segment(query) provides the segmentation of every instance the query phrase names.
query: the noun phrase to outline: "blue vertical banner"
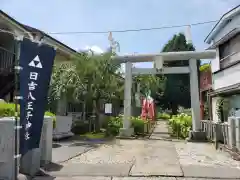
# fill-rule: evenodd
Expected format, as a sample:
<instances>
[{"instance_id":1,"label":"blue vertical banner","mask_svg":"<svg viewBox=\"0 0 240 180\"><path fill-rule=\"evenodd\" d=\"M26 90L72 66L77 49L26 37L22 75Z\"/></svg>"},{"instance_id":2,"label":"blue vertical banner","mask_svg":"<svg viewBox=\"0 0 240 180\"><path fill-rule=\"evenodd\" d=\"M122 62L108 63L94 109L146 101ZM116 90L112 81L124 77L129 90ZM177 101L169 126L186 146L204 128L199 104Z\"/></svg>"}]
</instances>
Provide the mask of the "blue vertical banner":
<instances>
[{"instance_id":1,"label":"blue vertical banner","mask_svg":"<svg viewBox=\"0 0 240 180\"><path fill-rule=\"evenodd\" d=\"M20 124L22 127L20 133L20 154L22 155L26 154L30 150L39 147L44 117L45 109L47 102L47 98L50 81L51 77L52 69L56 52L54 48L44 44L39 44L31 41L27 39L23 39L21 43L20 56L19 61L19 65L23 68L20 72L20 95L22 98L20 101Z\"/></svg>"}]
</instances>

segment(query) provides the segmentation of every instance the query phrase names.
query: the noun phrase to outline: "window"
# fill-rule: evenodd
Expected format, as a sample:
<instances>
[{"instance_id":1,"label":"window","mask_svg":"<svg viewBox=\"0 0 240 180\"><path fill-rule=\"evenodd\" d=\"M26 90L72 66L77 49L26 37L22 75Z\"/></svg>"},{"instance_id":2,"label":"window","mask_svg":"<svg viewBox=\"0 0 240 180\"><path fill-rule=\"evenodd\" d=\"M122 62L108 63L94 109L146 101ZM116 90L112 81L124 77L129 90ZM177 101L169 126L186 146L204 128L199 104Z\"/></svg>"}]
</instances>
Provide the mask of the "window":
<instances>
[{"instance_id":1,"label":"window","mask_svg":"<svg viewBox=\"0 0 240 180\"><path fill-rule=\"evenodd\" d=\"M220 66L221 68L225 68L239 61L240 61L240 34L238 34L236 35L223 44L219 46Z\"/></svg>"}]
</instances>

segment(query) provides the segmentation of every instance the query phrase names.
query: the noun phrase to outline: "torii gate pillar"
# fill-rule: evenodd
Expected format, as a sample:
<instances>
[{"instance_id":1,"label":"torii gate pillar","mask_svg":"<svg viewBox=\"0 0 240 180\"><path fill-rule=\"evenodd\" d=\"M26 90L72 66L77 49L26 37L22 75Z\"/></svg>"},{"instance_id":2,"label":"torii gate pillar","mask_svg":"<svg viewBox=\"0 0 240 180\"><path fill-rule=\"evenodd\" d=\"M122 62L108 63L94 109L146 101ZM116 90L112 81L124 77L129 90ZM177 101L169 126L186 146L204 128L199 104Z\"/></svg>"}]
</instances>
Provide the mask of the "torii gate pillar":
<instances>
[{"instance_id":1,"label":"torii gate pillar","mask_svg":"<svg viewBox=\"0 0 240 180\"><path fill-rule=\"evenodd\" d=\"M190 92L191 100L192 118L192 129L195 131L199 131L201 130L200 123L200 104L199 95L198 75L197 64L197 60L195 59L191 59L189 60L190 78Z\"/></svg>"},{"instance_id":2,"label":"torii gate pillar","mask_svg":"<svg viewBox=\"0 0 240 180\"><path fill-rule=\"evenodd\" d=\"M199 97L198 76L197 63L197 59L214 59L216 56L216 50L207 50L202 52L192 51L170 52L157 54L137 55L138 56L133 55L127 56L116 56L111 59L119 63L125 63L125 80L124 103L124 114L123 127L120 131L120 136L131 136L134 132L131 126L130 118L131 116L131 101L132 79L132 75L143 74L183 74L190 73L190 87L191 97L192 119L192 130L189 135L189 138L195 140L201 140L205 138L205 132L201 132L200 119L200 102ZM174 61L177 60L189 60L189 67L161 67L161 61ZM141 62L154 62L159 61L155 64L161 68L159 69L158 67L149 69L150 68L132 68L132 63Z\"/></svg>"},{"instance_id":3,"label":"torii gate pillar","mask_svg":"<svg viewBox=\"0 0 240 180\"><path fill-rule=\"evenodd\" d=\"M124 113L123 124L123 128L120 129L119 136L124 137L129 137L133 135L135 129L131 128L131 124L130 120L131 116L131 103L132 85L132 63L130 62L126 62L125 65L125 78L124 95Z\"/></svg>"}]
</instances>

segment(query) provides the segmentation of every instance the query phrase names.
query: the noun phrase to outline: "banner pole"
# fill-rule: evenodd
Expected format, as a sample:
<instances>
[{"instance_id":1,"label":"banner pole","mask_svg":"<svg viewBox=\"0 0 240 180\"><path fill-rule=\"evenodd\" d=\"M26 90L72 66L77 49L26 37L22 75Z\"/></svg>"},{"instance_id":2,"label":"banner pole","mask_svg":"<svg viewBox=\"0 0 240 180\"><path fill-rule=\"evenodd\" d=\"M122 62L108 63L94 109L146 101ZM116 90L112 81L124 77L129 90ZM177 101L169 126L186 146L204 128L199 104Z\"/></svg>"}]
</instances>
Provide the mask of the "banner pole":
<instances>
[{"instance_id":1,"label":"banner pole","mask_svg":"<svg viewBox=\"0 0 240 180\"><path fill-rule=\"evenodd\" d=\"M18 164L20 156L19 151L19 144L20 146L19 137L19 131L21 128L19 124L21 124L20 123L18 119L20 118L18 117L20 113L18 112L19 108L18 109L19 99L21 99L21 97L19 95L19 73L21 69L21 68L19 65L20 47L20 43L19 39L16 38L14 44L14 48L15 54L14 59L15 63L14 70L14 77L15 81L14 88L14 92L15 110L15 128L14 126L15 132L15 138L14 161L14 166L15 166L14 170L15 180L18 180Z\"/></svg>"}]
</instances>

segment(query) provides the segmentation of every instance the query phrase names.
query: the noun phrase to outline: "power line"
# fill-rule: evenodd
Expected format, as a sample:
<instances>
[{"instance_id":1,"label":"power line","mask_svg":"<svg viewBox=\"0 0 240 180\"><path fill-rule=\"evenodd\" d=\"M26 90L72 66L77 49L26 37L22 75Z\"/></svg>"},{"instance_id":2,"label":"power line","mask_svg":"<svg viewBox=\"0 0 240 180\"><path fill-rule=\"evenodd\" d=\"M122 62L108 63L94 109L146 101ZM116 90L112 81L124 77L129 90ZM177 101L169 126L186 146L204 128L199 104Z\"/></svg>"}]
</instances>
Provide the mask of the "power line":
<instances>
[{"instance_id":1,"label":"power line","mask_svg":"<svg viewBox=\"0 0 240 180\"><path fill-rule=\"evenodd\" d=\"M146 31L159 30L164 29L168 29L181 27L190 26L194 26L206 24L217 22L217 20L213 20L215 21L209 21L201 22L190 24L177 25L167 26L157 27L145 28L133 29L117 30L101 31L84 31L68 32L52 32L48 34L103 34L111 32L114 33L120 33L131 32Z\"/></svg>"},{"instance_id":2,"label":"power line","mask_svg":"<svg viewBox=\"0 0 240 180\"><path fill-rule=\"evenodd\" d=\"M132 29L118 30L99 31L82 31L64 32L47 32L46 34L52 35L56 34L54 35L60 34L58 35L63 35L68 34L66 35L75 34L105 34L110 32L115 33L119 33L134 32L145 31L149 31L165 29L169 29L182 27L191 26L196 26L200 25L213 23L217 22L217 20L213 20L211 21L207 21L195 23L189 24L176 25L166 26L157 27L145 28ZM7 31L3 29L0 29L1 33L2 32L13 34L11 31ZM30 32L33 33L39 33L37 32Z\"/></svg>"}]
</instances>

